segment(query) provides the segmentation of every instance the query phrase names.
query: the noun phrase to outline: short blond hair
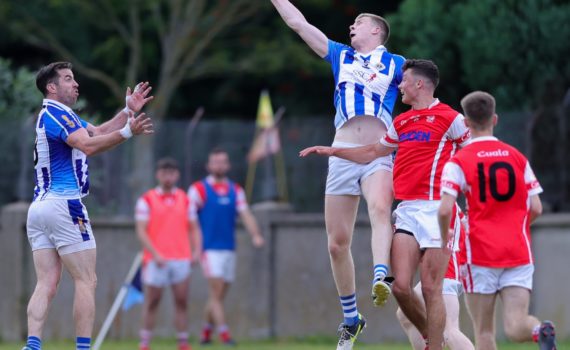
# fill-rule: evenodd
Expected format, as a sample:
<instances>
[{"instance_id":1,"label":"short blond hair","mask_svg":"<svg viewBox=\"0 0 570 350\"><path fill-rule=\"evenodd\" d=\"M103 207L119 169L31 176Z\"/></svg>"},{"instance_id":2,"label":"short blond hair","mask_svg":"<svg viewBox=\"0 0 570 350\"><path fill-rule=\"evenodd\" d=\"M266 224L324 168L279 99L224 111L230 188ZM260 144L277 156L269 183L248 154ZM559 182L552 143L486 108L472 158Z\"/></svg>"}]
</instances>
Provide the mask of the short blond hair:
<instances>
[{"instance_id":1,"label":"short blond hair","mask_svg":"<svg viewBox=\"0 0 570 350\"><path fill-rule=\"evenodd\" d=\"M390 28L389 24L386 19L378 15L369 13L360 13L356 18L356 20L365 17L371 18L375 24L381 28L383 35L381 42L381 44L385 44L388 40L390 35Z\"/></svg>"}]
</instances>

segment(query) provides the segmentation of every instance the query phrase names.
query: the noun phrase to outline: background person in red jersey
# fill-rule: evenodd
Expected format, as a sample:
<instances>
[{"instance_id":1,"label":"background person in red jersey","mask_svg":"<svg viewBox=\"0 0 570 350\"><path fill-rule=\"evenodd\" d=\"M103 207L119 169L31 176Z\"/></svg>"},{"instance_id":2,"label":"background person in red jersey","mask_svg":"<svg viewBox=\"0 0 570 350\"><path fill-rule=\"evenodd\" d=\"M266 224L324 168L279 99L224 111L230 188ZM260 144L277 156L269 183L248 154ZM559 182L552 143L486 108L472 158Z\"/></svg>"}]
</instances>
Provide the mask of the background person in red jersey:
<instances>
[{"instance_id":1,"label":"background person in red jersey","mask_svg":"<svg viewBox=\"0 0 570 350\"><path fill-rule=\"evenodd\" d=\"M164 287L171 287L175 306L175 317L174 322L177 333L178 350L189 350L188 337L188 313L187 309L191 262L199 259L201 247L200 238L197 232L190 232L190 207L188 197L184 191L176 187L180 174L177 162L170 158L162 158L157 163L156 178L158 182L158 186L146 192L137 202L135 213L137 235L142 244L144 251L143 259L144 267L142 277L144 288L145 300L143 310L143 324L140 333L140 350L148 350L155 324L156 316Z\"/></svg>"}]
</instances>

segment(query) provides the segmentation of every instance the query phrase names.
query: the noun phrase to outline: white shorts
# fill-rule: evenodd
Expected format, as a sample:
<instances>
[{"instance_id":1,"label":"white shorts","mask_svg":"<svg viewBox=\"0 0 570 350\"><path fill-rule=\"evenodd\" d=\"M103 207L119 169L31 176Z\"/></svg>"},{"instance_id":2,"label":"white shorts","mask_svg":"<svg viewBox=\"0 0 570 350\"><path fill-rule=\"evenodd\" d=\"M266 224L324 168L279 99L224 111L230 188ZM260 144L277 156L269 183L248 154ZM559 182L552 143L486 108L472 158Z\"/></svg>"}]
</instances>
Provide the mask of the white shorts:
<instances>
[{"instance_id":1,"label":"white shorts","mask_svg":"<svg viewBox=\"0 0 570 350\"><path fill-rule=\"evenodd\" d=\"M454 295L459 297L463 292L463 287L461 282L457 280L448 278L445 278L443 282L443 289L442 294L445 295Z\"/></svg>"},{"instance_id":2,"label":"white shorts","mask_svg":"<svg viewBox=\"0 0 570 350\"><path fill-rule=\"evenodd\" d=\"M227 282L233 282L235 278L236 260L236 255L235 251L229 250L207 250L202 253L202 258L201 263L204 274L207 278L220 278Z\"/></svg>"},{"instance_id":3,"label":"white shorts","mask_svg":"<svg viewBox=\"0 0 570 350\"><path fill-rule=\"evenodd\" d=\"M191 263L187 260L169 260L161 267L154 261L150 260L144 267L142 276L142 280L145 285L162 288L171 285L176 284L183 281L191 275Z\"/></svg>"},{"instance_id":4,"label":"white shorts","mask_svg":"<svg viewBox=\"0 0 570 350\"><path fill-rule=\"evenodd\" d=\"M438 212L440 204L440 200L406 200L401 202L393 213L395 221L395 233L403 233L413 235L418 243L421 249L432 248L442 248L441 236L438 219ZM458 251L458 242L460 226L459 224L455 228L455 233L453 237L449 237L449 244L454 251ZM459 220L455 220L458 224Z\"/></svg>"},{"instance_id":5,"label":"white shorts","mask_svg":"<svg viewBox=\"0 0 570 350\"><path fill-rule=\"evenodd\" d=\"M457 280L448 278L444 278L443 282L442 291L442 295L454 295L458 297L463 293L463 287L461 283ZM421 294L421 282L419 282L414 289L416 289L420 291Z\"/></svg>"},{"instance_id":6,"label":"white shorts","mask_svg":"<svg viewBox=\"0 0 570 350\"><path fill-rule=\"evenodd\" d=\"M509 268L494 268L486 267L470 264L461 265L461 275L466 293L490 294L494 294L506 287L521 287L532 291L534 264L530 264Z\"/></svg>"},{"instance_id":7,"label":"white shorts","mask_svg":"<svg viewBox=\"0 0 570 350\"><path fill-rule=\"evenodd\" d=\"M391 155L378 158L367 164L361 164L336 157L329 157L328 173L327 177L325 194L332 195L361 195L361 184L362 180L380 170L392 172L393 166L393 157ZM362 146L356 144L341 142L334 142L332 146L342 148L352 148Z\"/></svg>"},{"instance_id":8,"label":"white shorts","mask_svg":"<svg viewBox=\"0 0 570 350\"><path fill-rule=\"evenodd\" d=\"M87 211L80 199L69 200L65 199L50 199L48 200L36 201L32 203L29 209L27 219L27 235L32 251L43 249L57 249L59 255L63 255L85 250L96 248L96 245Z\"/></svg>"}]
</instances>

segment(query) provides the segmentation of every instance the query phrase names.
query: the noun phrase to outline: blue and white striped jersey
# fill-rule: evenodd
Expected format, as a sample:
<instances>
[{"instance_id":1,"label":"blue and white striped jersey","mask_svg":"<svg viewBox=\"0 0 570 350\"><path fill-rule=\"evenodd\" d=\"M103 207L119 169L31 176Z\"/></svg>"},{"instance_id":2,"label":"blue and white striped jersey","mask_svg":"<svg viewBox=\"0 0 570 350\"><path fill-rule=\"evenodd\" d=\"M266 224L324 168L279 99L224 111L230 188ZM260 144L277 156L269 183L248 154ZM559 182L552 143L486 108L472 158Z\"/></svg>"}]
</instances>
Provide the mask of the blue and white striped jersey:
<instances>
[{"instance_id":1,"label":"blue and white striped jersey","mask_svg":"<svg viewBox=\"0 0 570 350\"><path fill-rule=\"evenodd\" d=\"M398 95L398 86L403 77L402 67L405 61L404 57L390 53L382 44L366 56L358 52L352 47L329 40L328 47L328 53L325 60L331 64L335 80L334 104L336 109L335 126L338 130L346 121L356 116L369 115L381 119L388 129L392 121L392 111Z\"/></svg>"},{"instance_id":2,"label":"blue and white striped jersey","mask_svg":"<svg viewBox=\"0 0 570 350\"><path fill-rule=\"evenodd\" d=\"M82 151L70 147L66 142L68 135L79 129L87 127L88 123L78 117L70 108L59 102L49 99L44 99L42 109L39 114L36 124L36 140L34 152L34 159L36 179L36 184L34 192L34 201L48 199L76 199L86 196L89 191L88 166L86 156Z\"/></svg>"}]
</instances>

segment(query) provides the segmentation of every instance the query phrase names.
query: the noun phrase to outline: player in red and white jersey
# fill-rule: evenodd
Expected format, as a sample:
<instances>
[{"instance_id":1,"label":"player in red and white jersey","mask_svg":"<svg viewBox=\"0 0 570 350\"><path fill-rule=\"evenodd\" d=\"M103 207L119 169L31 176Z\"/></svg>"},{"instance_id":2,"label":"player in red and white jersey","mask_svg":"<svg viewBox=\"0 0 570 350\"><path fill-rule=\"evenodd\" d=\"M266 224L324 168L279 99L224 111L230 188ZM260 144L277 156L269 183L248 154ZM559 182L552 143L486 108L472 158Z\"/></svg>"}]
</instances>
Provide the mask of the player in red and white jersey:
<instances>
[{"instance_id":1,"label":"player in red and white jersey","mask_svg":"<svg viewBox=\"0 0 570 350\"><path fill-rule=\"evenodd\" d=\"M391 257L395 279L393 287L393 292L404 314L429 341L431 350L438 350L442 348L445 311L442 295L442 282L451 251L446 247L447 235L440 236L437 215L440 196L439 191L441 172L445 163L454 153L457 148L468 144L470 136L462 115L433 96L439 80L439 72L437 66L429 60L406 60L403 69L403 79L399 87L402 94L402 102L411 106L411 110L396 117L386 134L379 143L349 149L345 148L314 146L301 151L300 156L305 156L312 153L329 156L334 156L360 163L368 163L379 157L387 155L398 149L394 166L394 182L395 198L402 201L394 213L396 230L392 245ZM418 265L421 270L422 293L425 300L426 308L413 291L413 281Z\"/></svg>"},{"instance_id":2,"label":"player in red and white jersey","mask_svg":"<svg viewBox=\"0 0 570 350\"><path fill-rule=\"evenodd\" d=\"M381 143L393 150L398 149L394 171L394 180L395 198L402 200L436 200L440 198L439 190L441 173L445 163L456 151L458 147L466 144L469 139L469 132L465 125L462 115L437 99L434 99L425 109L412 109L397 116Z\"/></svg>"},{"instance_id":3,"label":"player in red and white jersey","mask_svg":"<svg viewBox=\"0 0 570 350\"><path fill-rule=\"evenodd\" d=\"M526 158L515 148L493 137L493 129L499 119L495 113L495 100L490 94L478 91L465 96L461 102L466 115L466 121L473 135L472 143L459 152L445 166L442 179L442 198L438 216L441 228L448 225L458 193L464 191L469 209L469 235L466 241L467 253L466 280L467 303L474 326L477 349L496 350L494 322L494 309L497 296L502 299L505 334L514 342L538 341L541 350L556 350L553 324L549 320L542 323L535 317L528 314L534 268L530 242L530 223L542 213L542 206L539 196L542 190Z\"/></svg>"},{"instance_id":4,"label":"player in red and white jersey","mask_svg":"<svg viewBox=\"0 0 570 350\"><path fill-rule=\"evenodd\" d=\"M448 265L443 283L443 296L446 314L446 320L444 332L445 343L450 350L473 350L474 346L468 337L461 332L459 325L459 315L460 307L459 298L463 293L463 287L460 281L459 269L459 265L463 259L465 236L467 232L466 227L465 217L459 206L457 206L458 216L454 215L450 227L455 232L459 229L459 250L453 250ZM397 317L409 340L412 345L414 350L424 350L426 346L425 340L412 323L408 320L399 308L396 313ZM414 293L423 301L420 282L414 287Z\"/></svg>"}]
</instances>

